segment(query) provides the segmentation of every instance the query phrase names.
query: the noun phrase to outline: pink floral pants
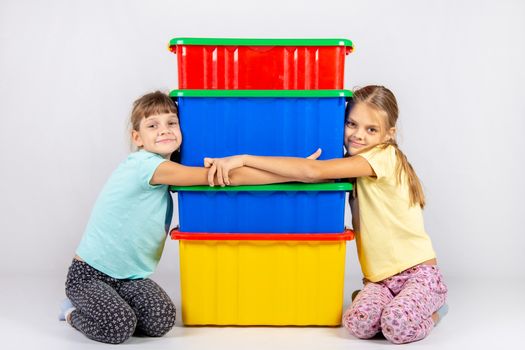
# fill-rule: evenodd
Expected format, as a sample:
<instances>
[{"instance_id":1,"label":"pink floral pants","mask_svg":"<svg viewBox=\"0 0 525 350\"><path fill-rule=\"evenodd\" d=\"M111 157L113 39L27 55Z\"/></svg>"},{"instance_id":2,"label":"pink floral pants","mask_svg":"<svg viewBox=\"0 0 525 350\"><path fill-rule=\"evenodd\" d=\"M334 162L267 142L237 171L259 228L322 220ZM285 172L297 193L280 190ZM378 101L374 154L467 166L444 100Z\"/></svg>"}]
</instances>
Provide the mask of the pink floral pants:
<instances>
[{"instance_id":1,"label":"pink floral pants","mask_svg":"<svg viewBox=\"0 0 525 350\"><path fill-rule=\"evenodd\" d=\"M413 342L425 338L430 332L434 326L431 315L445 303L447 292L447 288L442 281L442 276L437 266L425 265L418 265L377 283L368 282L356 297L352 304L345 312L343 316L343 324L355 337L367 339L372 337L381 331L388 340L394 343L404 343Z\"/></svg>"}]
</instances>

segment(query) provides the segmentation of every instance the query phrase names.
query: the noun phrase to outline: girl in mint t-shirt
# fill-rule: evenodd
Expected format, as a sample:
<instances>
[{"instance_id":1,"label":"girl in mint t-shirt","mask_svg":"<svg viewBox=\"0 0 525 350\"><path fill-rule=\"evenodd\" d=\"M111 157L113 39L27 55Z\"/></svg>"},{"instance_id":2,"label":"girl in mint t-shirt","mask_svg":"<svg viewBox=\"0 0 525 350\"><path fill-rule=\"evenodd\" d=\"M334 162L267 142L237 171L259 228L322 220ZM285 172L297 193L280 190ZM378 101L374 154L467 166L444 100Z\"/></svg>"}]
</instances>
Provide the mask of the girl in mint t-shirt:
<instances>
[{"instance_id":1,"label":"girl in mint t-shirt","mask_svg":"<svg viewBox=\"0 0 525 350\"><path fill-rule=\"evenodd\" d=\"M169 160L179 150L182 140L176 104L165 94L158 91L143 96L134 102L131 117L131 138L138 151L131 153L117 168L106 183L97 200L85 231L68 272L65 291L68 298L63 304L60 319L64 320L91 339L106 343L121 343L134 334L157 337L165 334L174 326L176 314L175 306L163 289L148 277L155 269L162 253L166 237L165 221L168 205L171 201L167 185L205 185L208 181L208 169L201 167L188 167ZM293 179L254 169L241 169L236 175L248 184L289 181Z\"/></svg>"}]
</instances>

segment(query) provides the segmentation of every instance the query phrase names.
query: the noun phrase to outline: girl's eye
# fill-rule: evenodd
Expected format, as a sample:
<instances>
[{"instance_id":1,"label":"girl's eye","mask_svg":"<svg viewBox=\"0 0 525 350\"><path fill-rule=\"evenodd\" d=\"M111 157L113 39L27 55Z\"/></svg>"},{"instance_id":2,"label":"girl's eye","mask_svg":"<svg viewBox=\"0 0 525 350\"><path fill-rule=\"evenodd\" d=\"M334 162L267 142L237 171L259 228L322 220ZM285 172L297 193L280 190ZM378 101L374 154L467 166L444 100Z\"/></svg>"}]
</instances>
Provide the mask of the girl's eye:
<instances>
[{"instance_id":1,"label":"girl's eye","mask_svg":"<svg viewBox=\"0 0 525 350\"><path fill-rule=\"evenodd\" d=\"M147 128L154 128L157 126L155 125L147 125Z\"/></svg>"},{"instance_id":2,"label":"girl's eye","mask_svg":"<svg viewBox=\"0 0 525 350\"><path fill-rule=\"evenodd\" d=\"M355 127L355 123L351 121L346 121L346 126L351 127Z\"/></svg>"},{"instance_id":3,"label":"girl's eye","mask_svg":"<svg viewBox=\"0 0 525 350\"><path fill-rule=\"evenodd\" d=\"M170 122L169 125L171 126L175 126L179 124L176 122Z\"/></svg>"},{"instance_id":4,"label":"girl's eye","mask_svg":"<svg viewBox=\"0 0 525 350\"><path fill-rule=\"evenodd\" d=\"M368 129L370 133L376 133L377 131L378 130L374 128L370 128Z\"/></svg>"}]
</instances>

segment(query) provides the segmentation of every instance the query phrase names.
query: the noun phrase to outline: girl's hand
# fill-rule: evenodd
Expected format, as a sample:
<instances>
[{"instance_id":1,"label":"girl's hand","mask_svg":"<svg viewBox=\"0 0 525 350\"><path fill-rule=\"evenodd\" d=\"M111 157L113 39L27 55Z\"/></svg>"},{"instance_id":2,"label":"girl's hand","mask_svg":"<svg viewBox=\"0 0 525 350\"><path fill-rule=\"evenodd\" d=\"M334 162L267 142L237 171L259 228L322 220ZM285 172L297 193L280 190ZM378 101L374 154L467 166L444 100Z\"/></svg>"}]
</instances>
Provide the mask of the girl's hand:
<instances>
[{"instance_id":1,"label":"girl's hand","mask_svg":"<svg viewBox=\"0 0 525 350\"><path fill-rule=\"evenodd\" d=\"M209 185L213 187L215 185L214 182L215 175L217 175L217 181L220 186L223 187L226 185L230 185L229 172L234 169L244 166L243 156L230 156L232 157L218 158L204 158L204 167L209 168L208 173L208 181Z\"/></svg>"},{"instance_id":2,"label":"girl's hand","mask_svg":"<svg viewBox=\"0 0 525 350\"><path fill-rule=\"evenodd\" d=\"M314 153L307 157L305 158L307 159L311 159L315 160L319 158L322 152L321 148L318 148Z\"/></svg>"}]
</instances>

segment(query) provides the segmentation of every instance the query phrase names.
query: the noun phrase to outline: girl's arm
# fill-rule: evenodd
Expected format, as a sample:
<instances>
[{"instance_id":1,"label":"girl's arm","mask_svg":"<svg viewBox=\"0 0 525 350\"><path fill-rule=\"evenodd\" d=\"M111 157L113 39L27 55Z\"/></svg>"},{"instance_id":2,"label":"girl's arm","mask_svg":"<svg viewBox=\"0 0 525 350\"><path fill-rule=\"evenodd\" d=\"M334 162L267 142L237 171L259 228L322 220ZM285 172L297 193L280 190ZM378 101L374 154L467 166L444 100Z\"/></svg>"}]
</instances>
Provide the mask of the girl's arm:
<instances>
[{"instance_id":1,"label":"girl's arm","mask_svg":"<svg viewBox=\"0 0 525 350\"><path fill-rule=\"evenodd\" d=\"M248 167L241 167L243 168L234 169L230 175L230 185L234 186L247 185L255 185L264 184L279 183L295 181L299 181L300 180L282 176L266 171ZM218 183L218 178L213 179ZM206 178L206 185L208 185L208 181Z\"/></svg>"},{"instance_id":2,"label":"girl's arm","mask_svg":"<svg viewBox=\"0 0 525 350\"><path fill-rule=\"evenodd\" d=\"M208 183L213 186L216 180L218 184L222 186L231 184L230 171L243 166L250 167L262 170L299 181L306 182L316 182L320 180L347 178L366 176L375 176L374 171L366 159L357 155L352 157L327 160L318 160L289 157L271 157L244 155L223 158L205 158L205 166L210 168L208 175Z\"/></svg>"},{"instance_id":3,"label":"girl's arm","mask_svg":"<svg viewBox=\"0 0 525 350\"><path fill-rule=\"evenodd\" d=\"M161 184L168 185L184 186L201 185L208 185L208 169L201 167L195 167L185 166L175 162L169 161L165 161L160 164L155 171L150 181L151 185L157 185ZM276 183L294 181L294 179L289 178L261 170L246 167L233 170L230 176L230 180L234 185L255 184L261 184Z\"/></svg>"}]
</instances>

